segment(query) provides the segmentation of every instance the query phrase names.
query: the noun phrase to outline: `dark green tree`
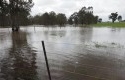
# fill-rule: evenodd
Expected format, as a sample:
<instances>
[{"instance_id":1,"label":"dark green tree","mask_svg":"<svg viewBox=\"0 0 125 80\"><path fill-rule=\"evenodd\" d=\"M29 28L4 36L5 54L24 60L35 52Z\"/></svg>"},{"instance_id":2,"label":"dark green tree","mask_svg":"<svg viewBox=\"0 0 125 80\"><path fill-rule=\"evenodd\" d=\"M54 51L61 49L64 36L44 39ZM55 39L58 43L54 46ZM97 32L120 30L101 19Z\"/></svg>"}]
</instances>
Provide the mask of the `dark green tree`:
<instances>
[{"instance_id":1,"label":"dark green tree","mask_svg":"<svg viewBox=\"0 0 125 80\"><path fill-rule=\"evenodd\" d=\"M75 12L71 15L72 20L73 18L73 23L76 25L78 25L78 14L79 13Z\"/></svg>"},{"instance_id":2,"label":"dark green tree","mask_svg":"<svg viewBox=\"0 0 125 80\"><path fill-rule=\"evenodd\" d=\"M0 3L0 24L1 26L5 26L5 23L7 19L6 19L8 16L8 4L6 0L1 0Z\"/></svg>"},{"instance_id":3,"label":"dark green tree","mask_svg":"<svg viewBox=\"0 0 125 80\"><path fill-rule=\"evenodd\" d=\"M22 13L24 17L27 17L28 16L30 11L31 11L31 7L32 8L34 4L33 4L32 0L9 0L9 4L8 2L9 7L9 11L11 22L11 26L13 31L18 31L19 27L19 23L21 22L19 22L21 17L23 16L21 15Z\"/></svg>"},{"instance_id":4,"label":"dark green tree","mask_svg":"<svg viewBox=\"0 0 125 80\"><path fill-rule=\"evenodd\" d=\"M42 21L43 25L50 25L50 17L48 13L47 12L43 14L42 17Z\"/></svg>"},{"instance_id":5,"label":"dark green tree","mask_svg":"<svg viewBox=\"0 0 125 80\"><path fill-rule=\"evenodd\" d=\"M98 20L98 16L94 16L94 18L93 23L96 24L97 24Z\"/></svg>"},{"instance_id":6,"label":"dark green tree","mask_svg":"<svg viewBox=\"0 0 125 80\"><path fill-rule=\"evenodd\" d=\"M84 17L85 17L84 22L84 24L90 24L95 22L95 18L92 13L86 13Z\"/></svg>"},{"instance_id":7,"label":"dark green tree","mask_svg":"<svg viewBox=\"0 0 125 80\"><path fill-rule=\"evenodd\" d=\"M84 12L88 9L85 7L84 7L78 12L79 24L83 24L81 25L85 24L85 16L86 12Z\"/></svg>"},{"instance_id":8,"label":"dark green tree","mask_svg":"<svg viewBox=\"0 0 125 80\"><path fill-rule=\"evenodd\" d=\"M112 19L112 23L114 23L117 19L118 15L117 11L116 13L112 13L109 15L109 19Z\"/></svg>"},{"instance_id":9,"label":"dark green tree","mask_svg":"<svg viewBox=\"0 0 125 80\"><path fill-rule=\"evenodd\" d=\"M93 7L87 7L89 8L83 7L78 13L78 18L79 24L83 24L81 25L86 24L98 23L97 22L98 20L96 16L93 15Z\"/></svg>"},{"instance_id":10,"label":"dark green tree","mask_svg":"<svg viewBox=\"0 0 125 80\"><path fill-rule=\"evenodd\" d=\"M49 21L50 19L50 25L55 25L56 23L56 13L53 11L52 10L49 14L49 19L50 17Z\"/></svg>"},{"instance_id":11,"label":"dark green tree","mask_svg":"<svg viewBox=\"0 0 125 80\"><path fill-rule=\"evenodd\" d=\"M42 23L42 15L38 14L39 15L36 15L33 17L31 22L33 23L31 24L35 24L42 25L43 21Z\"/></svg>"},{"instance_id":12,"label":"dark green tree","mask_svg":"<svg viewBox=\"0 0 125 80\"><path fill-rule=\"evenodd\" d=\"M72 17L69 17L68 22L71 26L73 24L73 20Z\"/></svg>"},{"instance_id":13,"label":"dark green tree","mask_svg":"<svg viewBox=\"0 0 125 80\"><path fill-rule=\"evenodd\" d=\"M67 19L65 15L66 14L59 13L57 16L57 24L60 25L65 25L67 23Z\"/></svg>"},{"instance_id":14,"label":"dark green tree","mask_svg":"<svg viewBox=\"0 0 125 80\"><path fill-rule=\"evenodd\" d=\"M33 20L34 24L47 25L63 25L67 23L67 19L65 15L65 14L60 13L56 15L57 14L53 11L49 12L50 13L47 12L41 15L37 15L33 17L32 22Z\"/></svg>"}]
</instances>

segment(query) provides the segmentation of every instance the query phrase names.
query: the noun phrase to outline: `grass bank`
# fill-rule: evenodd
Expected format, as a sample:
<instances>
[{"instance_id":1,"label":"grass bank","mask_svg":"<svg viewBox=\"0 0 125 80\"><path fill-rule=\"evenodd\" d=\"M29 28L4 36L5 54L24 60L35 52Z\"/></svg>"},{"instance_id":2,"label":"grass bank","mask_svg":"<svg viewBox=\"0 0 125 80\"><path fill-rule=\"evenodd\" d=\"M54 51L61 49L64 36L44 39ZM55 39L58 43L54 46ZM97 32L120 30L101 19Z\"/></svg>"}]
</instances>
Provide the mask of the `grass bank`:
<instances>
[{"instance_id":1,"label":"grass bank","mask_svg":"<svg viewBox=\"0 0 125 80\"><path fill-rule=\"evenodd\" d=\"M101 23L93 24L90 26L99 27L125 27L125 22L117 22L113 23L109 22L103 22Z\"/></svg>"}]
</instances>

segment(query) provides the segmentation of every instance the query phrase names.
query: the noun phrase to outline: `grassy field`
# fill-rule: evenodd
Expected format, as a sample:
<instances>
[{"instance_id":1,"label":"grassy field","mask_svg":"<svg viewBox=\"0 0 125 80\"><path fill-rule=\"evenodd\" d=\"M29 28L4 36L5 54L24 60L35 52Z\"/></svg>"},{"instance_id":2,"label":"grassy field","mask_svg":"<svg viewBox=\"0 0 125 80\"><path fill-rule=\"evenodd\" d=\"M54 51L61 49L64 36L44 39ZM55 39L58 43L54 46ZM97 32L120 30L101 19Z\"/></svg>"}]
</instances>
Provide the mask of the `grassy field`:
<instances>
[{"instance_id":1,"label":"grassy field","mask_svg":"<svg viewBox=\"0 0 125 80\"><path fill-rule=\"evenodd\" d=\"M91 26L100 27L125 27L125 22L117 22L113 23L109 22L101 22L103 23L99 23L91 25Z\"/></svg>"}]
</instances>

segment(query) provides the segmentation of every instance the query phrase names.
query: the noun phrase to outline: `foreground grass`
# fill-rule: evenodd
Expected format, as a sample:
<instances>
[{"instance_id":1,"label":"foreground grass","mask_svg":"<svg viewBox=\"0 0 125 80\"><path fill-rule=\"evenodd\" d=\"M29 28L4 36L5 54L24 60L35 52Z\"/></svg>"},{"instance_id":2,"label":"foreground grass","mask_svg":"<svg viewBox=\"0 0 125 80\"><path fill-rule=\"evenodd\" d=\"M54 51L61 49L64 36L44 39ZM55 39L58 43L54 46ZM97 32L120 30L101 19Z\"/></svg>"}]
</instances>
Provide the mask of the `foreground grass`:
<instances>
[{"instance_id":1,"label":"foreground grass","mask_svg":"<svg viewBox=\"0 0 125 80\"><path fill-rule=\"evenodd\" d=\"M91 26L100 27L125 27L125 22L117 22L113 23L109 22L101 22L103 23L99 23L91 25Z\"/></svg>"}]
</instances>

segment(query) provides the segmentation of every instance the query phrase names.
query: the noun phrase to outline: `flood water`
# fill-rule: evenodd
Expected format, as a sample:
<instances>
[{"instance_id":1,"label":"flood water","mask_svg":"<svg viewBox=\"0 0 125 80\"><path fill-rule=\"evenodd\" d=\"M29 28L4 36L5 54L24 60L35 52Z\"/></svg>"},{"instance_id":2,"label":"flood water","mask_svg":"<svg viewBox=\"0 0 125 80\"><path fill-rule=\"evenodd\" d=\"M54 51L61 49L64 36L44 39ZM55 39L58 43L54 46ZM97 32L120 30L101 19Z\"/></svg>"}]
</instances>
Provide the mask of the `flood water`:
<instances>
[{"instance_id":1,"label":"flood water","mask_svg":"<svg viewBox=\"0 0 125 80\"><path fill-rule=\"evenodd\" d=\"M125 36L125 28L113 28L103 27L99 28L93 27L89 28L77 27L36 27L30 26L28 27L21 27L20 31L18 32L13 32L12 33L11 28L0 28L0 80L49 80L48 77L45 61L43 52L42 47L41 41L44 41L49 62L50 70L52 78L52 80L125 80Z\"/></svg>"}]
</instances>

